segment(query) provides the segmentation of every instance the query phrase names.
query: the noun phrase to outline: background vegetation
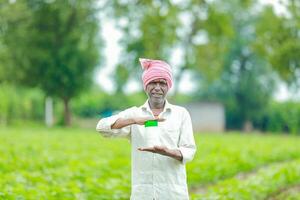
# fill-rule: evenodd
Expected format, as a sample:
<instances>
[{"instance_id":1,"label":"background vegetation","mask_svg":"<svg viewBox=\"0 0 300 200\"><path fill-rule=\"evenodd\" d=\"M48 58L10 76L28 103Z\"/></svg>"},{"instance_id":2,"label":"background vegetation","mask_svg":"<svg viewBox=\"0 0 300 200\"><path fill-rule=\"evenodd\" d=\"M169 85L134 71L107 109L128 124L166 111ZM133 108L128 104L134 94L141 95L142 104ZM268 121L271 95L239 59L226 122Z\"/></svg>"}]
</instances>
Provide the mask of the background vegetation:
<instances>
[{"instance_id":1,"label":"background vegetation","mask_svg":"<svg viewBox=\"0 0 300 200\"><path fill-rule=\"evenodd\" d=\"M296 97L286 102L276 102L274 96L278 91L278 87L285 83L289 86L291 94L299 92L299 54L300 50L299 35L299 2L295 0L283 1L275 6L254 0L240 1L236 0L222 1L191 0L187 1L137 1L133 3L118 0L108 1L83 0L71 1L62 1L22 0L14 1L0 0L0 86L1 90L0 107L0 122L5 125L19 119L43 121L43 103L48 96L54 99L55 119L56 124L71 125L71 114L80 118L104 116L129 106L142 104L146 98L141 89L133 94L126 87L130 81L140 81L141 69L138 62L138 57L146 57L163 59L171 62L172 58L176 57L177 62L174 66L175 86L170 98L175 103L185 103L199 101L218 101L226 107L226 128L231 129L244 129L246 124L251 124L256 129L267 131L299 133L299 108ZM119 42L122 49L120 57L116 61L115 69L111 78L115 86L112 93L97 85L93 79L98 68L104 67L106 62L103 51L105 44L101 30L108 18L123 35ZM186 73L192 74L196 91L188 94L179 92L179 84ZM280 8L281 12L276 11Z\"/></svg>"}]
</instances>

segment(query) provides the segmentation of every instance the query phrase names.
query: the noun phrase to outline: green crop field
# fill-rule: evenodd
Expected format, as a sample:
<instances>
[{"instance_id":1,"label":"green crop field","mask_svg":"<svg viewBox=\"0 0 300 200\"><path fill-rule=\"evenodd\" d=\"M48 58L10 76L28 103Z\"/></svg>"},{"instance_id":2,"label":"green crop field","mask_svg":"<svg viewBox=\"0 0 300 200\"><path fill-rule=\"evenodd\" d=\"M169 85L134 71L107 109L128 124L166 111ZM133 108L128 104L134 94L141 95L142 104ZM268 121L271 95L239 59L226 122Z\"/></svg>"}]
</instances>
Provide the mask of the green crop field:
<instances>
[{"instance_id":1,"label":"green crop field","mask_svg":"<svg viewBox=\"0 0 300 200\"><path fill-rule=\"evenodd\" d=\"M39 127L25 128L0 128L0 199L92 199L108 200L117 199L129 199L130 193L130 143L124 139L110 139L104 138L95 131L82 129L68 128L54 128L48 129ZM196 134L195 137L198 149L194 160L187 164L188 181L191 199L252 199L256 200L263 199L277 200L282 199L300 199L300 136L227 133L225 134Z\"/></svg>"}]
</instances>

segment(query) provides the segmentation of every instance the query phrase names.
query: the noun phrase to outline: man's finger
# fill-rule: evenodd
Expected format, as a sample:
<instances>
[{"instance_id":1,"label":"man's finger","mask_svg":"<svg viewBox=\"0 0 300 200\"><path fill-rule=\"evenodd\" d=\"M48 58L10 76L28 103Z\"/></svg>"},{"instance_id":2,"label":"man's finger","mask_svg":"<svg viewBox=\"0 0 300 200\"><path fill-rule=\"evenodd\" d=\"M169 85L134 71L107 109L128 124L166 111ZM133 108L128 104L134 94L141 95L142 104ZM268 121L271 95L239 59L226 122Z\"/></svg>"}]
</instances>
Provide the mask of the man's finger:
<instances>
[{"instance_id":1,"label":"man's finger","mask_svg":"<svg viewBox=\"0 0 300 200\"><path fill-rule=\"evenodd\" d=\"M161 146L154 146L153 148L156 150L164 150L165 148Z\"/></svg>"},{"instance_id":2,"label":"man's finger","mask_svg":"<svg viewBox=\"0 0 300 200\"><path fill-rule=\"evenodd\" d=\"M154 153L157 151L155 149L151 147L152 148L138 148L139 151L145 151Z\"/></svg>"},{"instance_id":3,"label":"man's finger","mask_svg":"<svg viewBox=\"0 0 300 200\"><path fill-rule=\"evenodd\" d=\"M145 152L149 152L156 153L156 151L152 150L139 150Z\"/></svg>"},{"instance_id":4,"label":"man's finger","mask_svg":"<svg viewBox=\"0 0 300 200\"><path fill-rule=\"evenodd\" d=\"M156 120L156 118L152 117L146 117L146 119L145 117L146 121L151 120Z\"/></svg>"},{"instance_id":5,"label":"man's finger","mask_svg":"<svg viewBox=\"0 0 300 200\"><path fill-rule=\"evenodd\" d=\"M162 122L166 120L167 119L161 118L157 118L158 123L159 122Z\"/></svg>"},{"instance_id":6,"label":"man's finger","mask_svg":"<svg viewBox=\"0 0 300 200\"><path fill-rule=\"evenodd\" d=\"M146 148L138 148L138 150L145 151L146 151L153 150L151 151L155 150L154 147L148 147Z\"/></svg>"}]
</instances>

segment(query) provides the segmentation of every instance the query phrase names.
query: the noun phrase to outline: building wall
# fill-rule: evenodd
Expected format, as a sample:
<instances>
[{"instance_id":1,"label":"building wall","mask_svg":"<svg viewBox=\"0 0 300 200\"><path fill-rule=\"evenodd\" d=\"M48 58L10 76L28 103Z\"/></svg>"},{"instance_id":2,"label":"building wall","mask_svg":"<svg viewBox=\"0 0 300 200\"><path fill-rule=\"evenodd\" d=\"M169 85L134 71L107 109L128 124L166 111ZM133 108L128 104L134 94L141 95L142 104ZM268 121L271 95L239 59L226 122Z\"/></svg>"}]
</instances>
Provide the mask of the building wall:
<instances>
[{"instance_id":1,"label":"building wall","mask_svg":"<svg viewBox=\"0 0 300 200\"><path fill-rule=\"evenodd\" d=\"M221 132L225 131L225 110L223 105L219 103L205 102L199 102L195 103L191 103L184 105L183 105L189 112L191 116L194 131L197 132Z\"/></svg>"}]
</instances>

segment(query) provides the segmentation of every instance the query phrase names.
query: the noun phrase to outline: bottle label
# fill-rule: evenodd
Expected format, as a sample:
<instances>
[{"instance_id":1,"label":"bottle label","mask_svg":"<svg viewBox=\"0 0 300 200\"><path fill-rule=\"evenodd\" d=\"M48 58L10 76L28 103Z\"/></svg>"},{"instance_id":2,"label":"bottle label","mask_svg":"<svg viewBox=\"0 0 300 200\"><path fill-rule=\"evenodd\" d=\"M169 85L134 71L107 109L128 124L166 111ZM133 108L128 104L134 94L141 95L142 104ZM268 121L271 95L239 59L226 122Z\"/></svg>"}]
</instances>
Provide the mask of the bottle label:
<instances>
[{"instance_id":1,"label":"bottle label","mask_svg":"<svg viewBox=\"0 0 300 200\"><path fill-rule=\"evenodd\" d=\"M145 127L149 127L158 126L158 121L156 120L149 120L144 123Z\"/></svg>"}]
</instances>

